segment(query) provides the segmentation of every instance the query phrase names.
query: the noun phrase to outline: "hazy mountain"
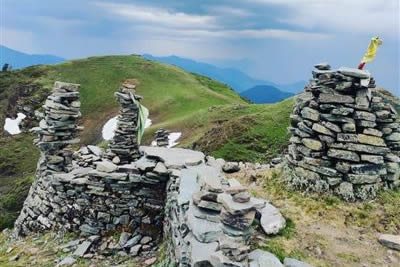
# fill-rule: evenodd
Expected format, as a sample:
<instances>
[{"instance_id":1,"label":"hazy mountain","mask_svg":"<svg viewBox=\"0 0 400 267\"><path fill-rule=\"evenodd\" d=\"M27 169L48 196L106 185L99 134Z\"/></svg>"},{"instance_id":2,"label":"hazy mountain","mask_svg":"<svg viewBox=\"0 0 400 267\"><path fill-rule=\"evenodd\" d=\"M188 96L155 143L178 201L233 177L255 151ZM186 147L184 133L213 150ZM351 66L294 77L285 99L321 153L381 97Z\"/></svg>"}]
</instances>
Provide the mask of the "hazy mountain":
<instances>
[{"instance_id":1,"label":"hazy mountain","mask_svg":"<svg viewBox=\"0 0 400 267\"><path fill-rule=\"evenodd\" d=\"M295 93L302 91L306 83L305 81L301 81L291 84L284 84L282 85L267 81L256 79L253 78L239 70L232 68L222 68L209 64L195 61L190 59L182 58L176 56L160 57L156 57L148 54L144 54L143 57L148 59L175 65L187 71L192 72L206 76L227 84L233 88L236 92L240 93L245 91L255 86L260 85L269 85L274 87L279 90L284 91Z\"/></svg>"},{"instance_id":2,"label":"hazy mountain","mask_svg":"<svg viewBox=\"0 0 400 267\"><path fill-rule=\"evenodd\" d=\"M54 64L63 62L65 59L56 56L50 55L32 55L17 51L4 46L0 45L0 67L7 63L11 65L15 69L22 68L34 65L43 64Z\"/></svg>"},{"instance_id":3,"label":"hazy mountain","mask_svg":"<svg viewBox=\"0 0 400 267\"><path fill-rule=\"evenodd\" d=\"M278 102L294 95L293 93L285 92L284 92L273 86L267 85L258 85L240 93L241 96L251 101L252 102L257 104L272 103Z\"/></svg>"}]
</instances>

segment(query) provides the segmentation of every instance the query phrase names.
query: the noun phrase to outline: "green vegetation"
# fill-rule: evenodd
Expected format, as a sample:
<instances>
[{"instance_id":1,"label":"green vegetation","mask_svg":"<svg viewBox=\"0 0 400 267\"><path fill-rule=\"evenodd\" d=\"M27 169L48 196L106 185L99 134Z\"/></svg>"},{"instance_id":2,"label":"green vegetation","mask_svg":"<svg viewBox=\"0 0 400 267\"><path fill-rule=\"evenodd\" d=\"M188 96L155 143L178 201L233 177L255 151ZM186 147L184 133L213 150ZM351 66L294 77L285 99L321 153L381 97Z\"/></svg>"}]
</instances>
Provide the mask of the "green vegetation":
<instances>
[{"instance_id":1,"label":"green vegetation","mask_svg":"<svg viewBox=\"0 0 400 267\"><path fill-rule=\"evenodd\" d=\"M381 233L397 234L400 228L400 191L388 191L380 192L374 201L358 203L348 203L332 195L308 194L288 188L284 181L281 168L276 168L258 172L254 174L240 173L233 175L244 185L251 186L252 192L255 196L269 200L274 206L279 207L282 214L286 219L287 225L277 235L253 244L253 248L259 248L276 254L281 261L286 257L291 257L305 261L316 266L360 266L371 263L371 266L381 266L375 260L384 258L387 253L386 249L377 242L377 236ZM373 250L373 255L369 252Z\"/></svg>"},{"instance_id":2,"label":"green vegetation","mask_svg":"<svg viewBox=\"0 0 400 267\"><path fill-rule=\"evenodd\" d=\"M202 110L181 120L173 121L168 121L162 124L163 127L174 129L178 129L183 132L183 137L180 146L197 149L205 152L214 156L234 161L261 162L267 161L281 153L287 146L289 137L287 132L287 128L289 124L289 115L293 106L293 99L289 99L275 104L256 105L252 104L228 105L213 107L206 110ZM150 130L155 129L154 125Z\"/></svg>"}]
</instances>

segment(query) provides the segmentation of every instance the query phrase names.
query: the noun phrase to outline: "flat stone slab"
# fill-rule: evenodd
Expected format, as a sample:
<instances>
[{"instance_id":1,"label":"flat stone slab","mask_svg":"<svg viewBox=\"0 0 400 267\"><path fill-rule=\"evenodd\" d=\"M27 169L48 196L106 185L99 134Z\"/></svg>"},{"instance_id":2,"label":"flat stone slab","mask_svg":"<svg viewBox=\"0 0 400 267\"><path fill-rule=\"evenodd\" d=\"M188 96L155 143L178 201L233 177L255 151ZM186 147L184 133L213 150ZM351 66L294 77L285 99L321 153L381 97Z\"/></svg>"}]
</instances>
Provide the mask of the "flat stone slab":
<instances>
[{"instance_id":1,"label":"flat stone slab","mask_svg":"<svg viewBox=\"0 0 400 267\"><path fill-rule=\"evenodd\" d=\"M265 201L255 198L251 198L249 202L245 203L240 203L233 201L233 199L231 195L224 193L218 195L218 202L222 204L225 209L230 213L234 215L244 214L252 210L254 210L261 206L262 208L265 204Z\"/></svg>"},{"instance_id":2,"label":"flat stone slab","mask_svg":"<svg viewBox=\"0 0 400 267\"><path fill-rule=\"evenodd\" d=\"M211 254L212 254L217 251L218 247L218 242L204 243L198 241L194 237L191 241L191 251L195 253L192 253L192 263L191 261L192 266L207 266L211 264L210 259Z\"/></svg>"},{"instance_id":3,"label":"flat stone slab","mask_svg":"<svg viewBox=\"0 0 400 267\"><path fill-rule=\"evenodd\" d=\"M397 235L381 234L378 239L381 244L388 248L400 251L400 235Z\"/></svg>"},{"instance_id":4,"label":"flat stone slab","mask_svg":"<svg viewBox=\"0 0 400 267\"><path fill-rule=\"evenodd\" d=\"M368 71L345 67L341 67L337 71L347 76L349 76L364 79L368 79L370 78L370 74Z\"/></svg>"},{"instance_id":5,"label":"flat stone slab","mask_svg":"<svg viewBox=\"0 0 400 267\"><path fill-rule=\"evenodd\" d=\"M291 258L285 258L284 261L284 266L287 267L313 267L313 266L304 262Z\"/></svg>"},{"instance_id":6,"label":"flat stone slab","mask_svg":"<svg viewBox=\"0 0 400 267\"><path fill-rule=\"evenodd\" d=\"M249 261L250 267L284 267L277 257L273 254L269 252L258 249L249 253Z\"/></svg>"},{"instance_id":7,"label":"flat stone slab","mask_svg":"<svg viewBox=\"0 0 400 267\"><path fill-rule=\"evenodd\" d=\"M219 236L223 233L220 227L220 223L213 222L206 220L197 218L194 213L194 209L191 207L188 211L188 222L187 220L188 225L196 239L200 242L205 243L210 243L218 241Z\"/></svg>"},{"instance_id":8,"label":"flat stone slab","mask_svg":"<svg viewBox=\"0 0 400 267\"><path fill-rule=\"evenodd\" d=\"M109 161L102 161L100 162L96 162L96 170L100 172L104 172L109 173L116 171L118 168L118 166L113 163Z\"/></svg>"},{"instance_id":9,"label":"flat stone slab","mask_svg":"<svg viewBox=\"0 0 400 267\"><path fill-rule=\"evenodd\" d=\"M90 246L91 246L92 242L86 241L85 241L81 244L80 244L74 252L73 255L76 256L81 257L86 253Z\"/></svg>"},{"instance_id":10,"label":"flat stone slab","mask_svg":"<svg viewBox=\"0 0 400 267\"><path fill-rule=\"evenodd\" d=\"M183 168L187 165L193 166L195 162L199 164L205 160L205 155L201 152L190 150L179 148L170 148L158 147L140 146L140 150L145 153L146 156L150 158L155 158L159 159L165 164L167 168L174 168L179 169Z\"/></svg>"},{"instance_id":11,"label":"flat stone slab","mask_svg":"<svg viewBox=\"0 0 400 267\"><path fill-rule=\"evenodd\" d=\"M197 192L200 190L200 186L197 182L197 175L198 175L196 171L192 169L183 169L182 171L181 169L179 176L181 180L180 185L179 194L177 198L178 205L181 206L187 204L189 204L192 199L192 197L193 193Z\"/></svg>"}]
</instances>

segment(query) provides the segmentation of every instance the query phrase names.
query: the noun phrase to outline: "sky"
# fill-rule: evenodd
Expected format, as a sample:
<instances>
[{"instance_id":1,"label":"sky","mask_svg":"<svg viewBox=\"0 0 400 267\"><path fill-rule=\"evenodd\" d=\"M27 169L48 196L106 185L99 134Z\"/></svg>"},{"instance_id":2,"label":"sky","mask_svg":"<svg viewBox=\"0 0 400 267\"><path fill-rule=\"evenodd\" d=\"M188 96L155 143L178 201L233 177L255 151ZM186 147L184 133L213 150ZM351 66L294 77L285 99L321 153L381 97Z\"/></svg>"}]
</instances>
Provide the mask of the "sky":
<instances>
[{"instance_id":1,"label":"sky","mask_svg":"<svg viewBox=\"0 0 400 267\"><path fill-rule=\"evenodd\" d=\"M109 54L142 54L147 53L157 56L174 55L240 69L253 77L280 83L289 83L310 78L313 65L320 62L328 62L335 68L342 66L357 67L372 37L379 35L383 40L383 45L379 50L376 60L366 66L373 75L379 84L400 96L400 34L399 30L400 18L399 0L184 0L148 0L144 1L108 0L0 0L0 44L28 53L52 54L70 59Z\"/></svg>"}]
</instances>

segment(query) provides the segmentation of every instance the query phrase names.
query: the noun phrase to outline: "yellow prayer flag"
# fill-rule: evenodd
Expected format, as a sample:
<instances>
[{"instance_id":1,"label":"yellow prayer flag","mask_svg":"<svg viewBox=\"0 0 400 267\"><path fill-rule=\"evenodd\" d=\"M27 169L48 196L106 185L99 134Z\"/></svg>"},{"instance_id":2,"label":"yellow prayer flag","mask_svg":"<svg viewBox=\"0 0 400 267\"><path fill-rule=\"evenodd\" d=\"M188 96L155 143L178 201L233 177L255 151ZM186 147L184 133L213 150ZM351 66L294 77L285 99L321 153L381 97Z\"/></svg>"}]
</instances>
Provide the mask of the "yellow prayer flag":
<instances>
[{"instance_id":1,"label":"yellow prayer flag","mask_svg":"<svg viewBox=\"0 0 400 267\"><path fill-rule=\"evenodd\" d=\"M371 62L375 58L377 50L380 45L382 45L382 40L378 37L373 37L369 45L368 49L363 58L363 59L360 61L364 63L367 62Z\"/></svg>"}]
</instances>

